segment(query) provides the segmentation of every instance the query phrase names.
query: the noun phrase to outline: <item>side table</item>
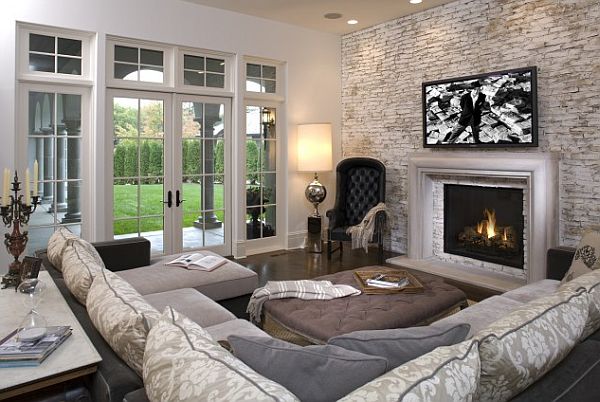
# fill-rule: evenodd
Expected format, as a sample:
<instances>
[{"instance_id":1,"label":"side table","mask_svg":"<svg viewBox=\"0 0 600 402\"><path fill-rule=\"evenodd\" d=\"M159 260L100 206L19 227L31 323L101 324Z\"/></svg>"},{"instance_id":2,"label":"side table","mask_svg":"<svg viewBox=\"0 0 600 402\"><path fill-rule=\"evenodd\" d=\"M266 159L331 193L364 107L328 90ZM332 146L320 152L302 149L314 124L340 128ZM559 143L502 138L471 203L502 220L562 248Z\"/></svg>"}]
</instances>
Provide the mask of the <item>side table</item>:
<instances>
[{"instance_id":1,"label":"side table","mask_svg":"<svg viewBox=\"0 0 600 402\"><path fill-rule=\"evenodd\" d=\"M36 390L94 373L101 358L64 299L47 271L41 271L38 276L46 285L42 301L37 310L46 320L48 325L69 325L72 329L72 335L54 351L39 366L31 367L0 368L0 400L11 398ZM26 296L16 293L14 289L0 289L0 337L4 337L17 328L29 309L24 302Z\"/></svg>"},{"instance_id":2,"label":"side table","mask_svg":"<svg viewBox=\"0 0 600 402\"><path fill-rule=\"evenodd\" d=\"M321 236L322 220L321 216L308 216L308 224L307 247L308 251L312 253L322 253L322 240Z\"/></svg>"}]
</instances>

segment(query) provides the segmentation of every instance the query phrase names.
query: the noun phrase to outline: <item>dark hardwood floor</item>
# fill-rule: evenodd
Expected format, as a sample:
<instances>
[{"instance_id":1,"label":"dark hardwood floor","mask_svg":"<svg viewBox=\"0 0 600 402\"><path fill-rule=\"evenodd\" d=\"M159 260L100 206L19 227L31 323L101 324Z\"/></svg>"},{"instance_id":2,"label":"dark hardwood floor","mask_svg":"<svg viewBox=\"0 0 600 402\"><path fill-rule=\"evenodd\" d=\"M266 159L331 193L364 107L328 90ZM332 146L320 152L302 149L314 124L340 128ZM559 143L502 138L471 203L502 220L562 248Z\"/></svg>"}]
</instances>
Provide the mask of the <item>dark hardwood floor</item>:
<instances>
[{"instance_id":1,"label":"dark hardwood floor","mask_svg":"<svg viewBox=\"0 0 600 402\"><path fill-rule=\"evenodd\" d=\"M339 253L335 253L330 261L324 249L323 254L309 253L303 249L283 250L260 254L237 260L236 262L251 269L257 273L259 278L259 286L263 286L269 281L309 279L324 275L371 265L377 265L377 255L375 247L366 253L361 249L352 250L346 244L341 258ZM464 291L471 300L478 301L498 293L457 281L445 279L447 283L454 285ZM240 297L219 302L225 307L231 311L239 318L248 318L245 311L250 295ZM401 254L385 251L384 260ZM412 274L423 275L430 275L420 272L409 270ZM383 264L390 267L399 268L393 265Z\"/></svg>"}]
</instances>

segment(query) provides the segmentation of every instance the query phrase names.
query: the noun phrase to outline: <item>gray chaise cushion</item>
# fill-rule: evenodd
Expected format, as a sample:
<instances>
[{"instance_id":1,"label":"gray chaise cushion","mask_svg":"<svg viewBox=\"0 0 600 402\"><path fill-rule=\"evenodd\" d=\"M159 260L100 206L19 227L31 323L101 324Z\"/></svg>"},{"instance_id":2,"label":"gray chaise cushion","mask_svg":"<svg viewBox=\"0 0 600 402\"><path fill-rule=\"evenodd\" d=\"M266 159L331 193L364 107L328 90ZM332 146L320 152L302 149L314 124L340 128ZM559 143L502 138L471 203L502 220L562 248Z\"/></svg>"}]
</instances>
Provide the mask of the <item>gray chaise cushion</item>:
<instances>
[{"instance_id":1,"label":"gray chaise cushion","mask_svg":"<svg viewBox=\"0 0 600 402\"><path fill-rule=\"evenodd\" d=\"M121 277L127 281L142 295L157 293L184 288L194 288L213 300L223 300L251 293L258 285L258 277L255 272L234 262L229 262L210 272L191 270L179 267L166 266L165 263L173 260L177 255L162 257L146 267L136 268L117 272ZM203 250L202 254L218 255L213 253Z\"/></svg>"},{"instance_id":2,"label":"gray chaise cushion","mask_svg":"<svg viewBox=\"0 0 600 402\"><path fill-rule=\"evenodd\" d=\"M228 340L234 351L234 355L262 375L284 386L297 396L300 400L313 402L337 400L357 388L386 372L388 368L386 359L351 351L332 345L323 345L302 347L273 338L229 336Z\"/></svg>"},{"instance_id":3,"label":"gray chaise cushion","mask_svg":"<svg viewBox=\"0 0 600 402\"><path fill-rule=\"evenodd\" d=\"M230 335L261 337L259 336L267 337L271 337L271 336L256 326L250 323L249 321L241 319L234 319L236 320L231 320L204 328L212 337L215 340L220 341L227 340Z\"/></svg>"},{"instance_id":4,"label":"gray chaise cushion","mask_svg":"<svg viewBox=\"0 0 600 402\"><path fill-rule=\"evenodd\" d=\"M523 303L501 296L493 296L447 317L440 320L432 324L432 326L438 326L443 325L445 328L449 325L467 323L471 325L471 329L467 338L468 339L500 318L523 305Z\"/></svg>"},{"instance_id":5,"label":"gray chaise cushion","mask_svg":"<svg viewBox=\"0 0 600 402\"><path fill-rule=\"evenodd\" d=\"M449 325L428 326L382 330L372 330L358 331L330 338L328 344L339 346L346 349L370 355L383 357L387 359L392 369L427 353L440 346L448 346L463 342L470 331L470 324Z\"/></svg>"},{"instance_id":6,"label":"gray chaise cushion","mask_svg":"<svg viewBox=\"0 0 600 402\"><path fill-rule=\"evenodd\" d=\"M207 327L236 319L235 315L214 301L194 289L187 288L145 295L144 298L148 303L159 311L163 311L168 306L183 314L193 321L203 327Z\"/></svg>"},{"instance_id":7,"label":"gray chaise cushion","mask_svg":"<svg viewBox=\"0 0 600 402\"><path fill-rule=\"evenodd\" d=\"M522 286L504 293L502 296L523 303L527 303L535 299L549 295L557 290L561 283L559 280L545 279L533 283Z\"/></svg>"}]
</instances>

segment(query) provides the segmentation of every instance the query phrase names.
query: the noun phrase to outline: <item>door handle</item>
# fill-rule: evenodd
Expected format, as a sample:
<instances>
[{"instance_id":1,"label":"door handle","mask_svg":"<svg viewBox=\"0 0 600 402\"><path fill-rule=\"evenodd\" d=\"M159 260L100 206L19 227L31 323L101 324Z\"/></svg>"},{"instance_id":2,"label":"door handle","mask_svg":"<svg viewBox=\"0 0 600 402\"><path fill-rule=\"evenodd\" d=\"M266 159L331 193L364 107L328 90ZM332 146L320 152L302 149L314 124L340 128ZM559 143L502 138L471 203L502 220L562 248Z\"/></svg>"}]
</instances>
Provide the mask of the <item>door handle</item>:
<instances>
[{"instance_id":1,"label":"door handle","mask_svg":"<svg viewBox=\"0 0 600 402\"><path fill-rule=\"evenodd\" d=\"M168 204L167 205L170 209L172 206L172 191L168 191L167 196L167 201L163 201L164 204Z\"/></svg>"},{"instance_id":2,"label":"door handle","mask_svg":"<svg viewBox=\"0 0 600 402\"><path fill-rule=\"evenodd\" d=\"M178 189L176 192L176 207L178 207L186 200L184 199L180 199L180 192Z\"/></svg>"}]
</instances>

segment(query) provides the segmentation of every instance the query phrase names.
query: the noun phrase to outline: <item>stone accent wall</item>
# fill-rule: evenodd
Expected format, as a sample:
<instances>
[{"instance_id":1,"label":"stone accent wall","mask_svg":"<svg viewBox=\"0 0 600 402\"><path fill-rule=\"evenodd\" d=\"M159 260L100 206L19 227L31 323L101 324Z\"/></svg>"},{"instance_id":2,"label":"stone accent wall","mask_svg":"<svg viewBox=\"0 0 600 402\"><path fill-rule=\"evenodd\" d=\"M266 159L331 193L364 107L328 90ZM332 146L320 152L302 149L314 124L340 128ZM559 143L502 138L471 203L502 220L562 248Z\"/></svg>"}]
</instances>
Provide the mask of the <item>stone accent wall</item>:
<instances>
[{"instance_id":1,"label":"stone accent wall","mask_svg":"<svg viewBox=\"0 0 600 402\"><path fill-rule=\"evenodd\" d=\"M404 253L407 248L407 178L408 154L422 149L422 117L421 82L535 65L538 69L539 149L522 149L522 152L560 152L560 243L566 245L575 245L586 226L600 225L600 0L461 0L379 25L342 37L342 156L371 156L382 160L387 168L387 203L392 217L390 249Z\"/></svg>"},{"instance_id":2,"label":"stone accent wall","mask_svg":"<svg viewBox=\"0 0 600 402\"><path fill-rule=\"evenodd\" d=\"M433 253L439 260L454 263L458 263L464 266L470 266L496 272L500 272L521 279L526 280L528 276L528 239L527 230L529 223L528 211L529 209L529 193L526 179L516 179L494 178L467 176L453 176L437 175L433 177L433 222L432 239ZM524 267L522 269L461 256L444 252L444 184L454 184L473 185L491 187L517 188L523 190L523 227Z\"/></svg>"}]
</instances>

